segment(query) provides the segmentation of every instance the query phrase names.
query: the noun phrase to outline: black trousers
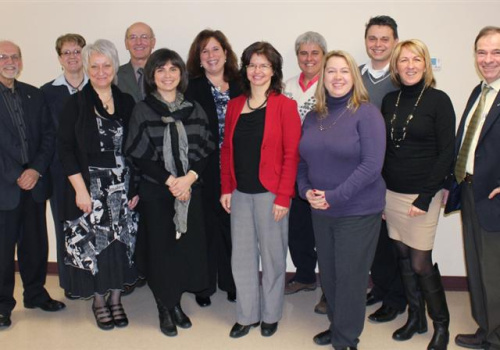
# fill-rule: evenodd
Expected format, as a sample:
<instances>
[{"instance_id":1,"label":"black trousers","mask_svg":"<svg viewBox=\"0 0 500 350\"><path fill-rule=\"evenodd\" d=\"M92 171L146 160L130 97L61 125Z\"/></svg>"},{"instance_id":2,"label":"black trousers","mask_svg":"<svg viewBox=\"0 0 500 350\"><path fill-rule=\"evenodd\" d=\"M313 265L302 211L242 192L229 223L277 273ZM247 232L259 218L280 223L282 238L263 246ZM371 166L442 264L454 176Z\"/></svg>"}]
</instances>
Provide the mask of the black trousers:
<instances>
[{"instance_id":1,"label":"black trousers","mask_svg":"<svg viewBox=\"0 0 500 350\"><path fill-rule=\"evenodd\" d=\"M53 193L50 199L50 206L52 214L55 231L56 245L57 263L60 287L67 291L70 285L68 267L64 262L65 253L66 249L65 244L65 237L63 227L63 222L59 218L61 217L60 213L60 209L64 200L64 195L66 186L70 186L66 177L63 172L62 167L57 159L53 161L58 163L56 164L51 164L51 172L53 188Z\"/></svg>"},{"instance_id":2,"label":"black trousers","mask_svg":"<svg viewBox=\"0 0 500 350\"><path fill-rule=\"evenodd\" d=\"M205 230L207 238L207 244L209 283L209 287L205 290L196 294L201 297L209 297L216 292L217 285L222 291L236 293L236 288L232 273L231 264L232 244L231 240L230 219L229 214L224 211L218 199L203 196L203 204L205 220Z\"/></svg>"},{"instance_id":3,"label":"black trousers","mask_svg":"<svg viewBox=\"0 0 500 350\"><path fill-rule=\"evenodd\" d=\"M315 271L317 260L317 254L315 248L315 241L311 214L310 203L297 196L292 199L289 218L289 249L292 261L297 270L293 279L299 282L309 284L316 282L316 275Z\"/></svg>"},{"instance_id":4,"label":"black trousers","mask_svg":"<svg viewBox=\"0 0 500 350\"><path fill-rule=\"evenodd\" d=\"M38 303L46 300L50 297L44 287L47 272L48 244L45 213L46 203L36 203L33 199L30 191L22 191L19 203L15 209L6 211L0 211L0 314L10 314L17 303L13 297L15 278L15 265L14 261L16 246L20 274L23 282L24 292L23 296L25 302Z\"/></svg>"},{"instance_id":5,"label":"black trousers","mask_svg":"<svg viewBox=\"0 0 500 350\"><path fill-rule=\"evenodd\" d=\"M397 255L393 242L388 235L387 226L385 220L382 220L379 237L374 259L371 268L371 278L373 283L373 287L371 291L378 299L382 299L383 304L390 306L399 310L404 310L406 306L406 299L400 273Z\"/></svg>"},{"instance_id":6,"label":"black trousers","mask_svg":"<svg viewBox=\"0 0 500 350\"><path fill-rule=\"evenodd\" d=\"M461 212L466 266L471 301L472 315L479 327L479 334L484 335L485 340L490 343L490 349L500 349L500 236L500 232L485 231L480 225L477 216L473 193L473 184L463 183L461 193L461 202L462 208ZM496 198L492 200L500 200Z\"/></svg>"}]
</instances>

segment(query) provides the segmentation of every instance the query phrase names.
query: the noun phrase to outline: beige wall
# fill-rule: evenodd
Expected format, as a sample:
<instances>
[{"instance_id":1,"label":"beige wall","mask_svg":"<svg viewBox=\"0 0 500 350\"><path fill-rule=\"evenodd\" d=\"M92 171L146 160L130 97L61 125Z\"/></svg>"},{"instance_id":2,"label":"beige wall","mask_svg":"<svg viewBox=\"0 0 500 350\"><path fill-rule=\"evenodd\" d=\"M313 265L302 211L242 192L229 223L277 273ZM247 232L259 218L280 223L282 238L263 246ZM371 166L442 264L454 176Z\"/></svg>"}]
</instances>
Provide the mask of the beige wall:
<instances>
[{"instance_id":1,"label":"beige wall","mask_svg":"<svg viewBox=\"0 0 500 350\"><path fill-rule=\"evenodd\" d=\"M499 25L500 1L479 2L447 1L392 2L360 1L342 2L329 1L317 2L245 2L236 0L229 2L214 2L208 1L188 2L76 1L58 2L34 1L0 2L2 17L0 24L0 39L9 39L18 43L23 50L24 70L20 80L39 86L61 74L54 49L54 42L58 35L68 32L76 32L85 36L89 42L99 38L106 38L115 42L119 50L122 63L129 59L123 43L125 27L136 21L145 21L154 28L157 38L157 47L170 47L186 57L191 41L198 32L207 27L222 30L228 36L237 54L254 41L263 40L271 42L284 56L284 76L289 77L298 73L293 46L295 38L304 31L313 30L322 33L327 40L330 49L341 49L349 51L360 64L367 60L363 45L364 25L371 16L385 14L392 16L398 21L400 39L418 38L426 42L433 56L441 59L442 69L436 73L438 87L448 93L452 100L459 118L471 90L478 80L473 67L472 44L479 29L486 25ZM440 264L443 275L451 276L465 276L463 260L460 223L457 215L441 219L437 234L434 258ZM56 260L52 231L49 227L51 239L50 261ZM289 260L289 270L293 271L293 264Z\"/></svg>"}]
</instances>

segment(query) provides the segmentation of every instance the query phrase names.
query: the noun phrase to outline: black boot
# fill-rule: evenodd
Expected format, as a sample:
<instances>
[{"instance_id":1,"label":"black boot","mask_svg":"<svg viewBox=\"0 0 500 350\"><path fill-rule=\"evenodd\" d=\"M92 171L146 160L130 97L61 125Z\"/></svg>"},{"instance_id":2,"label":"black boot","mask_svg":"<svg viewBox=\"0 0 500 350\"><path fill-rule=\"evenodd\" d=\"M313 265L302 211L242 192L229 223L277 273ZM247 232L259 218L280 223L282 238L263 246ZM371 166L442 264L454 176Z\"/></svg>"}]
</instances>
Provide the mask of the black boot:
<instances>
[{"instance_id":1,"label":"black boot","mask_svg":"<svg viewBox=\"0 0 500 350\"><path fill-rule=\"evenodd\" d=\"M419 277L419 282L426 302L429 315L432 320L433 320L434 332L433 336L427 348L429 350L446 350L449 340L449 318L450 320L445 294L437 264L435 264L433 272L429 275L423 277Z\"/></svg>"},{"instance_id":2,"label":"black boot","mask_svg":"<svg viewBox=\"0 0 500 350\"><path fill-rule=\"evenodd\" d=\"M172 337L177 335L177 328L173 317L170 311L161 303L160 299L157 298L156 300L159 313L160 327L161 331L166 335Z\"/></svg>"},{"instance_id":3,"label":"black boot","mask_svg":"<svg viewBox=\"0 0 500 350\"><path fill-rule=\"evenodd\" d=\"M402 341L409 340L415 333L419 333L419 334L427 332L427 322L425 312L425 306L422 294L419 290L417 276L413 271L409 259L400 259L399 262L403 285L404 285L405 293L408 303L408 319L405 325L394 332L392 336L394 340Z\"/></svg>"}]
</instances>

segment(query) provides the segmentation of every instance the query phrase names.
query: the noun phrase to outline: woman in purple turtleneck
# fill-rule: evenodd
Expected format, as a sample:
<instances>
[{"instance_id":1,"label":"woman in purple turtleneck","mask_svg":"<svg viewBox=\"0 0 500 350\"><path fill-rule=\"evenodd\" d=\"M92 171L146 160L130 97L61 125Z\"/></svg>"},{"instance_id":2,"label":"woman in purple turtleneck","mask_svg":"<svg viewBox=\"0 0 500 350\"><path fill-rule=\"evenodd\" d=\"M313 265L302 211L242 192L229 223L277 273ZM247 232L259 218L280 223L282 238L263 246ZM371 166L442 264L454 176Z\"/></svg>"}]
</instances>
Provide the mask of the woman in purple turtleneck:
<instances>
[{"instance_id":1,"label":"woman in purple turtleneck","mask_svg":"<svg viewBox=\"0 0 500 350\"><path fill-rule=\"evenodd\" d=\"M385 151L385 128L383 119L378 109L368 102L368 94L364 86L355 61L347 52L333 51L326 55L316 93L317 107L306 116L300 143L300 161L297 179L300 195L308 200L312 208L312 215L321 279L328 305L330 328L314 337L314 342L320 345L331 344L336 349L356 349L364 323L366 290L368 286L369 272L374 255L378 238L382 212L385 204L385 183L381 175Z\"/></svg>"}]
</instances>

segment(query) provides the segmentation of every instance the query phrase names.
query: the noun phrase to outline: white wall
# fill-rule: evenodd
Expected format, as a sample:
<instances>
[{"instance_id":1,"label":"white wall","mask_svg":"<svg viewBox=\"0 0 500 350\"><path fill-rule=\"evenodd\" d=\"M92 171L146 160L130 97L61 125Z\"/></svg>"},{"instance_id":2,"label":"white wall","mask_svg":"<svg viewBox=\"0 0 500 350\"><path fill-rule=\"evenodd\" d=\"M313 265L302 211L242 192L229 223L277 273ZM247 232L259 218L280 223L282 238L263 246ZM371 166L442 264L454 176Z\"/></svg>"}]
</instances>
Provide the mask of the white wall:
<instances>
[{"instance_id":1,"label":"white wall","mask_svg":"<svg viewBox=\"0 0 500 350\"><path fill-rule=\"evenodd\" d=\"M61 73L54 48L55 39L60 35L69 32L81 33L90 42L100 38L110 39L117 45L122 63L129 59L123 43L125 27L136 21L144 21L152 26L157 36L157 48L168 47L177 51L185 58L193 38L201 30L208 27L222 30L229 38L238 56L253 41L264 40L271 42L284 56L284 77L289 77L298 73L293 44L296 37L304 31L313 30L322 33L327 40L330 49L342 49L350 52L360 64L367 60L363 43L364 25L371 16L385 14L392 16L398 21L400 39L419 38L428 44L432 56L442 60L442 69L436 73L438 87L448 93L452 100L459 119L472 87L479 82L473 67L473 41L480 28L486 25L499 25L500 1L469 2L440 0L412 2L406 1L393 2L357 1L288 2L284 1L265 2L223 1L172 2L168 1L143 2L123 1L68 1L64 2L30 1L0 1L1 18L0 25L0 39L13 40L21 46L23 52L24 70L20 80L39 86L55 77ZM441 219L436 240L434 259L439 262L443 274L450 276L465 276L462 248L461 230L458 214ZM49 227L51 240L50 260L55 261L53 230ZM289 260L289 270L293 271L293 264Z\"/></svg>"}]
</instances>

